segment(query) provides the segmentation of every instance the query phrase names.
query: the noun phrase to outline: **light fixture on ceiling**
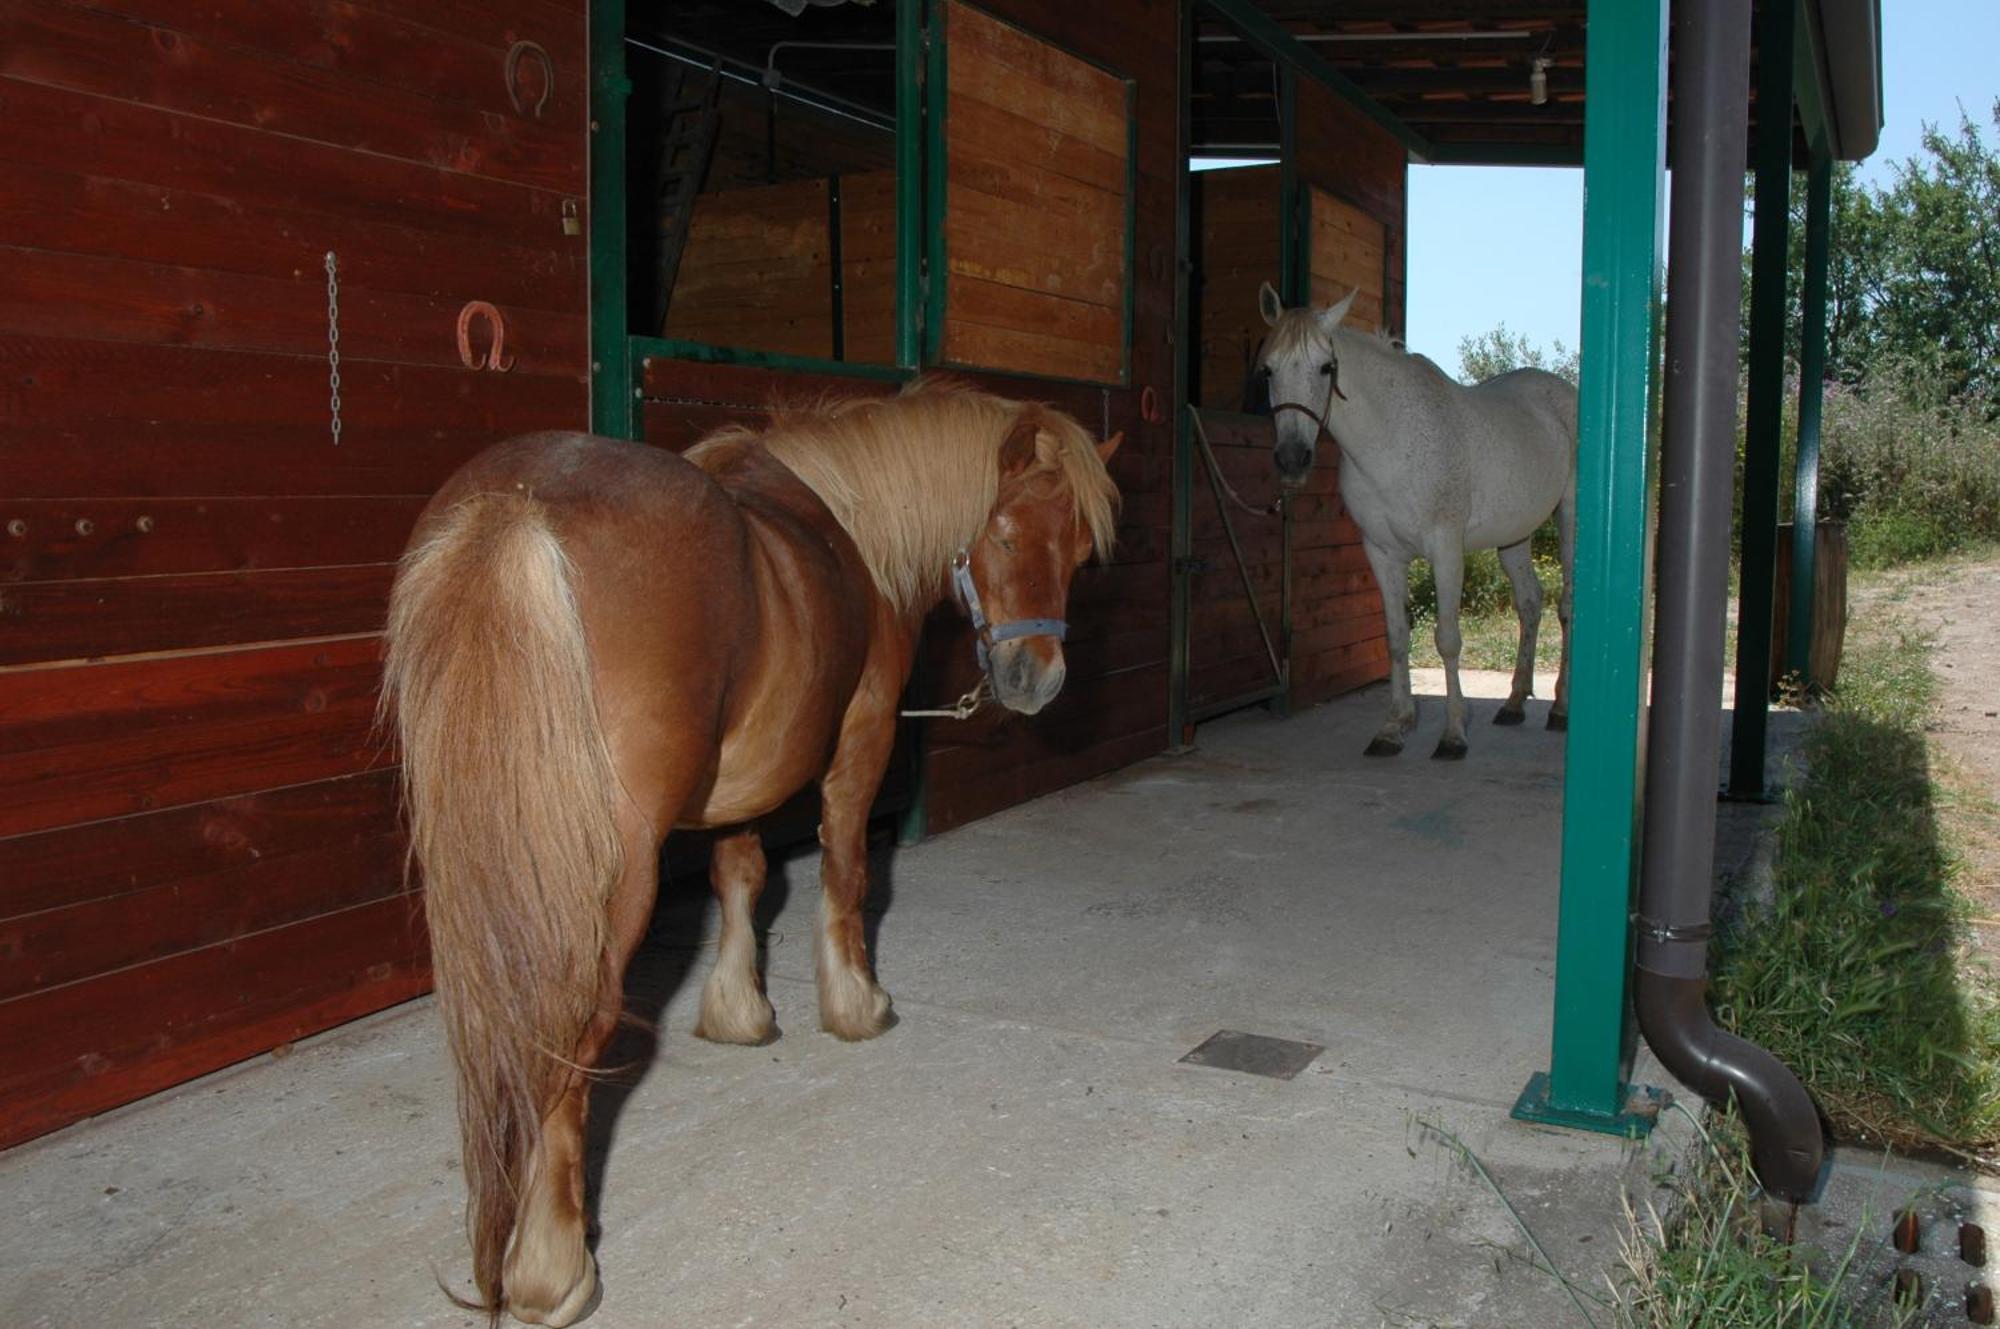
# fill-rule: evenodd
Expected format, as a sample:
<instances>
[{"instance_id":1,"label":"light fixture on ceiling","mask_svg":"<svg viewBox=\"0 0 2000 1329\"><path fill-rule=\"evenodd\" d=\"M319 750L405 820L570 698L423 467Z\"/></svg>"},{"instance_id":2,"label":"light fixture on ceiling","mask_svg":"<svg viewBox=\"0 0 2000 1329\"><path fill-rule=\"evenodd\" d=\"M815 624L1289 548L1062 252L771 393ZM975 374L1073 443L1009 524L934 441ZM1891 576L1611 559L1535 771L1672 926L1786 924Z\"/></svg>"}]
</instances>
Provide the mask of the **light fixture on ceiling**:
<instances>
[{"instance_id":1,"label":"light fixture on ceiling","mask_svg":"<svg viewBox=\"0 0 2000 1329\"><path fill-rule=\"evenodd\" d=\"M1531 104L1539 106L1548 102L1548 88L1547 71L1553 62L1549 57L1538 56L1532 60L1530 79Z\"/></svg>"}]
</instances>

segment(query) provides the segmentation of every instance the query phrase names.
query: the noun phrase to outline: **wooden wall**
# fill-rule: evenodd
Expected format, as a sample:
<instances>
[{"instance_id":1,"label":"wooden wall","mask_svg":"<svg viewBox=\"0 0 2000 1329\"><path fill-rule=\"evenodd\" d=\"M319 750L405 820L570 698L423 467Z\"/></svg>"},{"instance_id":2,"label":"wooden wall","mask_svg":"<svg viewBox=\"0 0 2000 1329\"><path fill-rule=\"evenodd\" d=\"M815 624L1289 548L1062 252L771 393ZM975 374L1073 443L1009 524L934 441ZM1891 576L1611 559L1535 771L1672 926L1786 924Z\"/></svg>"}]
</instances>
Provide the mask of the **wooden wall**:
<instances>
[{"instance_id":1,"label":"wooden wall","mask_svg":"<svg viewBox=\"0 0 2000 1329\"><path fill-rule=\"evenodd\" d=\"M946 280L941 356L944 362L1116 383L1123 372L1131 124L1125 80L978 9L948 0L938 10L948 50L944 237Z\"/></svg>"},{"instance_id":2,"label":"wooden wall","mask_svg":"<svg viewBox=\"0 0 2000 1329\"><path fill-rule=\"evenodd\" d=\"M1200 224L1196 265L1199 366L1193 400L1204 407L1227 411L1242 411L1248 371L1267 330L1258 308L1258 291L1265 281L1276 287L1280 279L1280 217L1281 172L1276 165L1207 171L1193 175L1194 210Z\"/></svg>"},{"instance_id":3,"label":"wooden wall","mask_svg":"<svg viewBox=\"0 0 2000 1329\"><path fill-rule=\"evenodd\" d=\"M697 198L664 331L667 337L801 356L834 358L832 179L806 179L787 183L707 192ZM892 364L895 358L895 178L892 170L835 177L840 193L843 359L857 363Z\"/></svg>"},{"instance_id":4,"label":"wooden wall","mask_svg":"<svg viewBox=\"0 0 2000 1329\"><path fill-rule=\"evenodd\" d=\"M8 0L0 15L0 616L0 1146L416 994L428 984L420 907L405 891L389 757L372 726L383 597L412 518L433 488L472 452L511 432L586 422L586 241L563 235L562 205L585 194L585 7L578 1L208 0ZM464 368L454 336L461 306L489 300L505 314L510 373ZM556 71L540 120L514 110L501 71L514 40L543 45ZM338 252L343 434L329 435L327 250ZM532 100L543 88L531 61L520 88Z\"/></svg>"}]
</instances>

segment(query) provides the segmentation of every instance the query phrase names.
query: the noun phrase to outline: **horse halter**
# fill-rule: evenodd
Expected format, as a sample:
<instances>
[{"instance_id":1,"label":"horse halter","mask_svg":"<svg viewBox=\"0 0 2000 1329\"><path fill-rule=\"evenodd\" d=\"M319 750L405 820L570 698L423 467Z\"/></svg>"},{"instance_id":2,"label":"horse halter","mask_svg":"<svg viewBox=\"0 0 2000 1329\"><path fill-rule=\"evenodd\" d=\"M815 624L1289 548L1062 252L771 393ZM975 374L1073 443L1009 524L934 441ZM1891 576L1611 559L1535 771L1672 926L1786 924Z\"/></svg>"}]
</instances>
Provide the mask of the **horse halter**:
<instances>
[{"instance_id":1,"label":"horse halter","mask_svg":"<svg viewBox=\"0 0 2000 1329\"><path fill-rule=\"evenodd\" d=\"M1304 403L1282 402L1272 405L1271 414L1274 421L1279 412L1293 410L1305 415L1314 421L1320 431L1331 435L1332 431L1328 425L1325 416L1331 412L1332 401L1337 397L1344 402L1348 399L1339 386L1338 356L1333 354L1328 363L1329 390L1321 411L1316 413Z\"/></svg>"},{"instance_id":2,"label":"horse halter","mask_svg":"<svg viewBox=\"0 0 2000 1329\"><path fill-rule=\"evenodd\" d=\"M988 674L990 648L1011 640L1036 636L1051 636L1060 641L1066 640L1067 624L1065 619L1039 618L1018 619L996 624L988 623L972 573L969 549L960 549L954 558L951 567L953 584L968 613L974 631L978 661L982 674Z\"/></svg>"}]
</instances>

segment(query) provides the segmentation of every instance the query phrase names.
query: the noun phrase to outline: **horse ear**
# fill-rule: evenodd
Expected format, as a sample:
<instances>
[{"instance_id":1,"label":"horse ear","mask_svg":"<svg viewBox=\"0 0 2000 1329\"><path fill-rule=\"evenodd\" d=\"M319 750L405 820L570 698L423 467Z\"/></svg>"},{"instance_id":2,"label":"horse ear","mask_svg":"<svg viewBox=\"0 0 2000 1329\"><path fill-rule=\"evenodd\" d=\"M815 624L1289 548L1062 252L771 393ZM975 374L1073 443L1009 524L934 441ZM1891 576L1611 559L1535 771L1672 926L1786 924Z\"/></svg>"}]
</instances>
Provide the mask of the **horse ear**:
<instances>
[{"instance_id":1,"label":"horse ear","mask_svg":"<svg viewBox=\"0 0 2000 1329\"><path fill-rule=\"evenodd\" d=\"M998 461L1000 478L1005 479L1027 472L1037 462L1038 438L1041 432L1038 413L1031 410L1025 410L1020 413L1001 446Z\"/></svg>"},{"instance_id":2,"label":"horse ear","mask_svg":"<svg viewBox=\"0 0 2000 1329\"><path fill-rule=\"evenodd\" d=\"M1268 280L1261 285L1259 292L1259 310L1264 322L1269 326L1275 326L1283 312L1282 302L1275 289Z\"/></svg>"},{"instance_id":3,"label":"horse ear","mask_svg":"<svg viewBox=\"0 0 2000 1329\"><path fill-rule=\"evenodd\" d=\"M1324 330L1329 331L1342 325L1360 293L1360 289L1357 285L1342 300L1318 313L1318 321Z\"/></svg>"},{"instance_id":4,"label":"horse ear","mask_svg":"<svg viewBox=\"0 0 2000 1329\"><path fill-rule=\"evenodd\" d=\"M1120 431L1097 445L1096 450L1101 461L1107 465L1123 441L1123 432Z\"/></svg>"}]
</instances>

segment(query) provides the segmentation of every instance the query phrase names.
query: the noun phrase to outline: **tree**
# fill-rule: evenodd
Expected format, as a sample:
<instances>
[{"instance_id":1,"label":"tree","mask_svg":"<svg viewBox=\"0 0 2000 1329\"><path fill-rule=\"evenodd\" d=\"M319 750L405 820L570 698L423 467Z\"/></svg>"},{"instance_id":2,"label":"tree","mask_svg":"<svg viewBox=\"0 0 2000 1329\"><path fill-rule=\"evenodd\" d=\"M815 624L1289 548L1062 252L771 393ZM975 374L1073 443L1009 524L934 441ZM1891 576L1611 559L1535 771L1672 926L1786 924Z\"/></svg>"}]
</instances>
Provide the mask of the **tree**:
<instances>
[{"instance_id":1,"label":"tree","mask_svg":"<svg viewBox=\"0 0 2000 1329\"><path fill-rule=\"evenodd\" d=\"M1883 348L1933 375L1950 395L1994 396L2000 388L2000 174L2000 165L1970 118L1961 113L1957 135L1948 136L1934 126L1926 126L1922 144L1929 160L1910 159L1898 168L1896 183L1880 198L1886 220L1891 221L1884 238L1885 270L1873 314ZM2000 126L2000 99L1990 110L1993 123Z\"/></svg>"},{"instance_id":2,"label":"tree","mask_svg":"<svg viewBox=\"0 0 2000 1329\"><path fill-rule=\"evenodd\" d=\"M1887 368L1943 397L2000 395L2000 162L1978 128L1963 112L1955 135L1926 125L1921 152L1896 166L1894 183L1884 190L1861 182L1852 164L1836 164L1831 189L1826 371L1829 378L1854 385ZM1798 362L1805 246L1806 175L1797 171L1790 180L1786 356ZM1744 254L1744 355L1748 352L1750 252ZM1990 118L2000 126L2000 100L1995 100Z\"/></svg>"},{"instance_id":3,"label":"tree","mask_svg":"<svg viewBox=\"0 0 2000 1329\"><path fill-rule=\"evenodd\" d=\"M1462 337L1459 343L1460 379L1468 383L1477 383L1514 369L1528 367L1548 370L1566 379L1573 385L1577 382L1579 356L1557 340L1552 353L1528 341L1526 337L1512 332L1503 324L1476 337Z\"/></svg>"}]
</instances>

